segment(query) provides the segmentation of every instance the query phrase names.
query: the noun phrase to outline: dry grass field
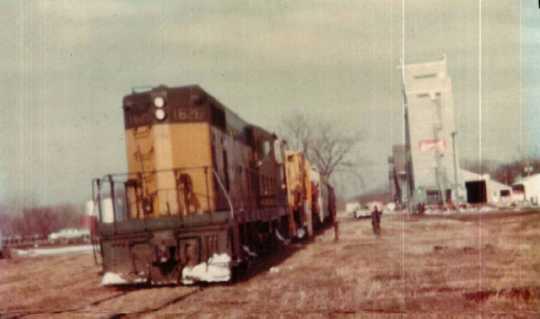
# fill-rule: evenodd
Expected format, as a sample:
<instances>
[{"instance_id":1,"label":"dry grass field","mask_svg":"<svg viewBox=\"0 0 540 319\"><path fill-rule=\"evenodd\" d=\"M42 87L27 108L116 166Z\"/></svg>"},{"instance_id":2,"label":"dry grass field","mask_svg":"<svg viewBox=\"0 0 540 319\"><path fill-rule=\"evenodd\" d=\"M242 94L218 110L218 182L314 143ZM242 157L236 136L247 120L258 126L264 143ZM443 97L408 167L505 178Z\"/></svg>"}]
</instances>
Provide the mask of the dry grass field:
<instances>
[{"instance_id":1,"label":"dry grass field","mask_svg":"<svg viewBox=\"0 0 540 319\"><path fill-rule=\"evenodd\" d=\"M369 220L355 220L345 216L340 221L340 241L335 243L333 229L329 229L309 244L294 244L254 266L248 275L233 284L185 287L129 288L122 289L100 287L99 267L95 266L91 254L0 260L0 318L238 318L540 318L540 213L501 213L452 217L427 217L382 216L382 237L373 237Z\"/></svg>"}]
</instances>

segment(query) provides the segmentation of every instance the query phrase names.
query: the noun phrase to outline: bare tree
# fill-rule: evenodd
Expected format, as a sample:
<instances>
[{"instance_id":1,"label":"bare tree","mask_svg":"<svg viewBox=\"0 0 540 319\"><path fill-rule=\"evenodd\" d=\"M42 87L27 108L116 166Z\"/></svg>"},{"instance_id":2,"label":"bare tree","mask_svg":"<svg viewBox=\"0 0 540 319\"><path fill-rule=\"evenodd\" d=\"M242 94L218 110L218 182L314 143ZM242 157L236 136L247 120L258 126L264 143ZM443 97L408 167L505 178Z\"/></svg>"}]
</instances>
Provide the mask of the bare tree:
<instances>
[{"instance_id":1,"label":"bare tree","mask_svg":"<svg viewBox=\"0 0 540 319\"><path fill-rule=\"evenodd\" d=\"M529 158L525 159L522 159L504 162L493 160L484 160L481 162L477 160L465 159L460 162L461 167L470 171L480 174L489 174L494 179L502 183L509 184L515 182L518 178L523 177L529 174L534 174L540 172L540 159L536 158ZM529 167L530 171L528 173L525 169Z\"/></svg>"},{"instance_id":2,"label":"bare tree","mask_svg":"<svg viewBox=\"0 0 540 319\"><path fill-rule=\"evenodd\" d=\"M28 218L32 221L32 233L41 237L46 237L53 231L57 230L58 226L62 221L56 213L55 213L53 208L49 207L36 207L23 212L24 215L29 214Z\"/></svg>"},{"instance_id":3,"label":"bare tree","mask_svg":"<svg viewBox=\"0 0 540 319\"><path fill-rule=\"evenodd\" d=\"M358 134L349 134L333 124L326 122L318 124L318 130L313 135L311 147L308 152L308 159L317 166L321 175L329 179L335 172L354 172L356 164L354 160L350 157L352 151L359 140Z\"/></svg>"},{"instance_id":4,"label":"bare tree","mask_svg":"<svg viewBox=\"0 0 540 319\"><path fill-rule=\"evenodd\" d=\"M301 151L308 155L311 142L313 138L313 130L308 119L301 113L295 113L290 116L284 118L283 121L284 131L289 145L292 149Z\"/></svg>"},{"instance_id":5,"label":"bare tree","mask_svg":"<svg viewBox=\"0 0 540 319\"><path fill-rule=\"evenodd\" d=\"M23 236L33 236L37 235L41 237L45 237L52 232L65 228L73 227L76 228L80 227L82 212L76 206L67 204L60 204L53 206L39 206L22 208L22 210L14 213L5 218L0 214L0 221L5 220L10 225L4 225L0 228L7 233L16 234Z\"/></svg>"},{"instance_id":6,"label":"bare tree","mask_svg":"<svg viewBox=\"0 0 540 319\"><path fill-rule=\"evenodd\" d=\"M357 132L347 132L327 120L320 119L316 121L308 119L303 113L296 113L283 120L283 131L291 148L304 152L309 161L316 166L322 177L329 180L337 174L344 173L349 175L353 175L363 183L361 176L358 172L359 161L353 157L355 148L361 140L361 135Z\"/></svg>"},{"instance_id":7,"label":"bare tree","mask_svg":"<svg viewBox=\"0 0 540 319\"><path fill-rule=\"evenodd\" d=\"M6 235L4 234L9 234L13 232L12 227L13 221L13 217L8 213L2 210L1 212L0 210L0 233Z\"/></svg>"}]
</instances>

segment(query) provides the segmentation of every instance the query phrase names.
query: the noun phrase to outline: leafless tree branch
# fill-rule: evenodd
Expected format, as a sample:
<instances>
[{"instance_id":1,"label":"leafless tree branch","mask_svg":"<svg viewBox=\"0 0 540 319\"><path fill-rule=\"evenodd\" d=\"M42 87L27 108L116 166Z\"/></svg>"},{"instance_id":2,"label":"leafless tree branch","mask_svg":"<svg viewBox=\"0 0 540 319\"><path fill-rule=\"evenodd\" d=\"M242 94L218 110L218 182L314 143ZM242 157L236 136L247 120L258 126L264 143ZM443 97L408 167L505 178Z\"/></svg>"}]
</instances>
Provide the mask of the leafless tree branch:
<instances>
[{"instance_id":1,"label":"leafless tree branch","mask_svg":"<svg viewBox=\"0 0 540 319\"><path fill-rule=\"evenodd\" d=\"M328 180L337 174L350 174L358 177L363 185L363 179L358 171L359 165L358 161L353 157L354 149L362 139L358 132L350 132L344 131L339 127L327 120L320 119L316 121L308 119L303 113L295 113L283 119L283 131L292 149L303 151L306 156L311 163L316 166L322 176Z\"/></svg>"}]
</instances>

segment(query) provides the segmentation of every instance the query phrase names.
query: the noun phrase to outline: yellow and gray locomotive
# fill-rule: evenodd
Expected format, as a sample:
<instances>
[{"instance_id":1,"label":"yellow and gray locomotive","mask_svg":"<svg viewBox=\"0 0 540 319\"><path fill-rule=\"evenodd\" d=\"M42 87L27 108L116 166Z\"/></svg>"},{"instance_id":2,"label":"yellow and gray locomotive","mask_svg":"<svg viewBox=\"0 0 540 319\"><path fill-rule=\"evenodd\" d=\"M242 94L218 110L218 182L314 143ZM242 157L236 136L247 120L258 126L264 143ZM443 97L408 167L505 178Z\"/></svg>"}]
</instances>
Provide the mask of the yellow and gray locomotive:
<instances>
[{"instance_id":1,"label":"yellow and gray locomotive","mask_svg":"<svg viewBox=\"0 0 540 319\"><path fill-rule=\"evenodd\" d=\"M286 150L286 143L264 129L247 123L198 86L170 87L160 86L144 92L135 92L124 97L123 104L128 171L124 174L110 174L93 181L93 195L99 211L98 231L104 273L103 284L114 284L144 282L159 283L182 283L227 281L231 280L231 270L248 259L271 250L278 246L277 242L311 229L313 215L320 223L335 217L333 191L327 183L321 182L326 200L315 210L310 202L312 189L304 187L299 190L298 175L307 180L305 176L288 167L288 162L297 166L297 154ZM301 200L290 201L293 197Z\"/></svg>"}]
</instances>

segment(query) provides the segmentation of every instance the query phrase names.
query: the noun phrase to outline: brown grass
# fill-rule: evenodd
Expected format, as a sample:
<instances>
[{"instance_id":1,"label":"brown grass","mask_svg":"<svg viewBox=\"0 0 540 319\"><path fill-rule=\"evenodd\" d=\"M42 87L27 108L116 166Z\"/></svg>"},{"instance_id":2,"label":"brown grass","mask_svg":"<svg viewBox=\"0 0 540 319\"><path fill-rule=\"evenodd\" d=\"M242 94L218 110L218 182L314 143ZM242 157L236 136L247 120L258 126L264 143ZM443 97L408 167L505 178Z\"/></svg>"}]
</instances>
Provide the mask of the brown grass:
<instances>
[{"instance_id":1,"label":"brown grass","mask_svg":"<svg viewBox=\"0 0 540 319\"><path fill-rule=\"evenodd\" d=\"M291 247L291 255L287 259L272 258L257 267L257 272L234 284L199 287L167 287L132 290L122 290L99 287L98 267L94 266L91 255L70 256L0 261L0 313L41 318L57 317L64 318L84 317L89 318L103 318L125 313L128 317L173 318L181 317L204 318L486 318L540 318L540 214L514 215L507 214L488 218L475 217L458 219L430 218L411 219L398 216L383 216L382 237L374 238L369 220L341 219L340 242L334 242L333 230L328 230L310 244Z\"/></svg>"}]
</instances>

